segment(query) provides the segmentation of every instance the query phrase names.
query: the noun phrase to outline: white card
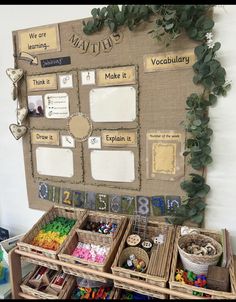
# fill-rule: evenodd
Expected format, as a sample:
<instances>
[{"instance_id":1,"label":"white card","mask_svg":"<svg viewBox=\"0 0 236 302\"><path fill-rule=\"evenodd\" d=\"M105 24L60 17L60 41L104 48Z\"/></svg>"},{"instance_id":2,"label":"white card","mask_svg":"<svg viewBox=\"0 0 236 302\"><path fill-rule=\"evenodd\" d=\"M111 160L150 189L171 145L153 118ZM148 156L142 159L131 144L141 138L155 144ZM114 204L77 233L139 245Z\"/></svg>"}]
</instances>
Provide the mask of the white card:
<instances>
[{"instance_id":1,"label":"white card","mask_svg":"<svg viewBox=\"0 0 236 302\"><path fill-rule=\"evenodd\" d=\"M69 98L67 93L49 93L44 96L45 110L45 115L47 118L54 119L59 119L68 118L69 116Z\"/></svg>"},{"instance_id":2,"label":"white card","mask_svg":"<svg viewBox=\"0 0 236 302\"><path fill-rule=\"evenodd\" d=\"M82 71L81 73L82 85L94 85L95 83L95 70L88 70L86 71Z\"/></svg>"},{"instance_id":3,"label":"white card","mask_svg":"<svg viewBox=\"0 0 236 302\"><path fill-rule=\"evenodd\" d=\"M59 84L61 89L66 88L73 88L73 78L72 74L67 74L63 75L59 75Z\"/></svg>"},{"instance_id":4,"label":"white card","mask_svg":"<svg viewBox=\"0 0 236 302\"><path fill-rule=\"evenodd\" d=\"M133 182L135 179L135 172L134 153L131 151L97 150L92 150L90 154L91 164L91 172L93 179L102 181L125 182Z\"/></svg>"},{"instance_id":5,"label":"white card","mask_svg":"<svg viewBox=\"0 0 236 302\"><path fill-rule=\"evenodd\" d=\"M36 160L37 170L38 174L42 175L46 175L62 177L71 177L74 175L73 158L73 154L72 150L69 149L57 148L39 147L37 148L36 149Z\"/></svg>"},{"instance_id":6,"label":"white card","mask_svg":"<svg viewBox=\"0 0 236 302\"><path fill-rule=\"evenodd\" d=\"M122 87L111 87L92 89L90 92L90 114L92 121L97 122L133 122L136 118L136 89L131 86L124 86Z\"/></svg>"},{"instance_id":7,"label":"white card","mask_svg":"<svg viewBox=\"0 0 236 302\"><path fill-rule=\"evenodd\" d=\"M64 147L75 148L75 141L73 137L69 135L61 135L61 141L62 147Z\"/></svg>"},{"instance_id":8,"label":"white card","mask_svg":"<svg viewBox=\"0 0 236 302\"><path fill-rule=\"evenodd\" d=\"M88 148L91 149L101 149L101 137L90 136L88 139Z\"/></svg>"}]
</instances>

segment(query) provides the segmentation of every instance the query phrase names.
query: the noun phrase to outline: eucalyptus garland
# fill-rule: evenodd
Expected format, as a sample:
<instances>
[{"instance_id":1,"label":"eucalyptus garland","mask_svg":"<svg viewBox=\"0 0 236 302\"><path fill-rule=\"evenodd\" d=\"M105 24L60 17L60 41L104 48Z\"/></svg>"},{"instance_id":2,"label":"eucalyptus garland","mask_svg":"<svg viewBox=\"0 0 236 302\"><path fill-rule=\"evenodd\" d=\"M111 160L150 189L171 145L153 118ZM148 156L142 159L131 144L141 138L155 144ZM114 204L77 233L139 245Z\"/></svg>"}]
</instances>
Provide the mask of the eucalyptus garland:
<instances>
[{"instance_id":1,"label":"eucalyptus garland","mask_svg":"<svg viewBox=\"0 0 236 302\"><path fill-rule=\"evenodd\" d=\"M153 29L147 33L159 42L165 43L167 48L172 41L185 32L189 38L199 42L195 49L196 61L193 66L194 74L193 80L194 84L203 86L204 90L202 94L193 93L186 99L186 120L183 125L188 135L186 142L184 156L188 157L188 162L198 173L191 173L188 180L181 181L180 187L186 192L187 197L182 202L180 207L176 209L175 217L168 218L168 221L175 224L181 224L187 220L200 224L202 223L206 204L205 199L211 188L205 182L204 173L206 166L212 163L211 148L209 145L213 132L209 125L208 109L217 102L217 96L226 96L227 92L231 85L225 80L226 72L217 59L217 52L222 45L218 42L214 43L213 40L212 30L214 26L214 22L211 17L213 5L124 5L120 6L116 5L111 5L101 8L94 8L91 12L93 19L83 23L84 27L83 30L85 34L89 35L101 30L104 26L108 26L113 33L121 26L128 27L131 31L144 21L154 23Z\"/></svg>"}]
</instances>

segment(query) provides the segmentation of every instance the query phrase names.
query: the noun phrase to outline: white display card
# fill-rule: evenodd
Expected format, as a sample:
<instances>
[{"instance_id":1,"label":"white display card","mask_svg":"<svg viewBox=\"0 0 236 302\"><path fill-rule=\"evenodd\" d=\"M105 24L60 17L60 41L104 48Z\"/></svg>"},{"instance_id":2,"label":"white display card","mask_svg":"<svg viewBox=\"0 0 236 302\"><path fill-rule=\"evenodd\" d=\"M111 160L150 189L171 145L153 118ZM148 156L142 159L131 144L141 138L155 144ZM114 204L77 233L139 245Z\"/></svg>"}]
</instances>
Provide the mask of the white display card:
<instances>
[{"instance_id":1,"label":"white display card","mask_svg":"<svg viewBox=\"0 0 236 302\"><path fill-rule=\"evenodd\" d=\"M93 89L90 92L90 116L93 122L133 122L136 118L136 89L131 86L123 86L121 87L109 87Z\"/></svg>"},{"instance_id":2,"label":"white display card","mask_svg":"<svg viewBox=\"0 0 236 302\"><path fill-rule=\"evenodd\" d=\"M102 181L123 182L133 182L135 179L135 172L134 153L131 151L120 151L110 150L112 151L104 150L94 150L90 152L91 166L91 172L93 179Z\"/></svg>"},{"instance_id":3,"label":"white display card","mask_svg":"<svg viewBox=\"0 0 236 302\"><path fill-rule=\"evenodd\" d=\"M45 110L45 115L47 118L54 119L59 119L68 118L69 116L69 98L67 93L49 93L44 96Z\"/></svg>"},{"instance_id":4,"label":"white display card","mask_svg":"<svg viewBox=\"0 0 236 302\"><path fill-rule=\"evenodd\" d=\"M40 147L36 148L36 160L37 170L38 174L42 175L46 175L62 177L71 177L74 175L73 158L73 153L70 149L58 148Z\"/></svg>"},{"instance_id":5,"label":"white display card","mask_svg":"<svg viewBox=\"0 0 236 302\"><path fill-rule=\"evenodd\" d=\"M67 88L73 88L73 78L72 74L64 74L66 75L62 74L64 75L59 75L59 81L60 89Z\"/></svg>"},{"instance_id":6,"label":"white display card","mask_svg":"<svg viewBox=\"0 0 236 302\"><path fill-rule=\"evenodd\" d=\"M94 85L95 83L95 70L87 70L85 71L81 71L82 86L83 85Z\"/></svg>"}]
</instances>

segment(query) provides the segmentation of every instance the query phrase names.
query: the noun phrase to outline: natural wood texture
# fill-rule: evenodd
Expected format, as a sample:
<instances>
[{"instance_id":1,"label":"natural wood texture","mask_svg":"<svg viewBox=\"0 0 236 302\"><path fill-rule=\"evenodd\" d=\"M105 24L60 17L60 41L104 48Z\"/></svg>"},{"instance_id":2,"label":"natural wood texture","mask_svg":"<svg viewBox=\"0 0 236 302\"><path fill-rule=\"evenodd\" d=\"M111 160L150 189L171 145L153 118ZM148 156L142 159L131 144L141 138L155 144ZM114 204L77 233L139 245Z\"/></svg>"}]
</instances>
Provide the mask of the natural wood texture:
<instances>
[{"instance_id":1,"label":"natural wood texture","mask_svg":"<svg viewBox=\"0 0 236 302\"><path fill-rule=\"evenodd\" d=\"M125 279L126 283L136 288L141 287L146 289L146 291L147 295L149 290L159 291L161 293L169 295L174 295L184 299L202 299L206 300L206 298L199 297L184 293L178 292L175 291L167 288L163 288L142 282L137 280ZM66 266L73 269L80 269L82 273L83 272L84 272L95 275L95 274L102 277L114 280L120 281L124 281L124 277L117 276L109 273L98 271L85 267L81 265L76 265L68 263L65 263L59 260L54 259L50 259L50 262L62 266ZM43 261L47 261L48 259L46 257L38 255L33 255L27 252L22 251L16 248L15 252L17 257L16 256L14 260L10 258L10 262L14 261L16 265L16 267L20 266L20 255L25 256L28 258L32 257L39 260ZM13 286L14 282L12 285L13 296L17 298L21 296L19 294L20 290L20 286L16 287L17 286ZM18 273L13 270L12 273L14 274ZM21 282L20 278L18 278L18 282L20 283Z\"/></svg>"},{"instance_id":2,"label":"natural wood texture","mask_svg":"<svg viewBox=\"0 0 236 302\"><path fill-rule=\"evenodd\" d=\"M20 286L22 282L21 263L21 255L16 253L17 246L10 251L8 255L9 261L10 278L12 290L12 298L14 299L18 299L20 298L19 294L21 290L20 287Z\"/></svg>"},{"instance_id":3,"label":"natural wood texture","mask_svg":"<svg viewBox=\"0 0 236 302\"><path fill-rule=\"evenodd\" d=\"M20 292L19 295L19 299L24 298L22 299L27 299L31 300L32 299L39 300L37 298L27 294Z\"/></svg>"}]
</instances>

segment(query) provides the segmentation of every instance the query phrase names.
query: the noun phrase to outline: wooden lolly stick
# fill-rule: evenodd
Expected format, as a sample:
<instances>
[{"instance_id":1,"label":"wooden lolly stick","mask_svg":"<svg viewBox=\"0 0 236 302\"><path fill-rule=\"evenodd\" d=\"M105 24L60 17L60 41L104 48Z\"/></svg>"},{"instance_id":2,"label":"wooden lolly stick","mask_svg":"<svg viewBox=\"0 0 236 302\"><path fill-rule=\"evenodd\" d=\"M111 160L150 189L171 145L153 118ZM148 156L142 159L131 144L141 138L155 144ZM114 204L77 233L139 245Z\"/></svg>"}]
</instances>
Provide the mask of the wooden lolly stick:
<instances>
[{"instance_id":1,"label":"wooden lolly stick","mask_svg":"<svg viewBox=\"0 0 236 302\"><path fill-rule=\"evenodd\" d=\"M165 250L163 262L162 265L162 267L160 275L162 277L164 276L167 262L168 256L168 248L170 245L171 240L172 236L172 232L171 229L169 229L167 235L168 236L166 242L165 240L164 252Z\"/></svg>"}]
</instances>

